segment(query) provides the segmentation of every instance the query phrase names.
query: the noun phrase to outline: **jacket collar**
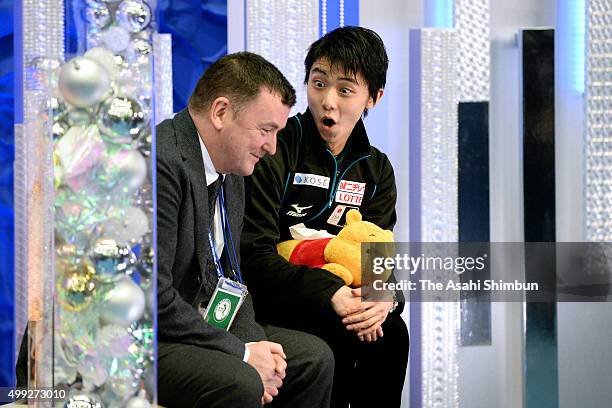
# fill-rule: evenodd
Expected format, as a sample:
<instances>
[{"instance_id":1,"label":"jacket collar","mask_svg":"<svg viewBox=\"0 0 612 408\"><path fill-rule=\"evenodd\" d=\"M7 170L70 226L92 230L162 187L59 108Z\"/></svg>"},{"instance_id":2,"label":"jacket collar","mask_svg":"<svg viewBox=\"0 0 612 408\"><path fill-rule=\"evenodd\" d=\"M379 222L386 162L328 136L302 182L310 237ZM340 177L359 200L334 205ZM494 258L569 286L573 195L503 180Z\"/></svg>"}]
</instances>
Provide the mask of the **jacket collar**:
<instances>
[{"instance_id":1,"label":"jacket collar","mask_svg":"<svg viewBox=\"0 0 612 408\"><path fill-rule=\"evenodd\" d=\"M360 157L369 154L371 147L364 124L362 119L359 119L347 141L343 151L346 152L348 158ZM308 141L305 148L311 148L318 152L327 150L326 144L320 135L313 118L311 111L307 108L303 114L297 114L303 127L303 138Z\"/></svg>"},{"instance_id":2,"label":"jacket collar","mask_svg":"<svg viewBox=\"0 0 612 408\"><path fill-rule=\"evenodd\" d=\"M211 223L208 213L208 194L205 168L198 134L194 123L187 109L176 114L173 120L177 139L177 144L182 158L186 167L191 184L191 192L195 210L195 236L196 250L200 267L205 276L206 260L211 256L207 236L209 232L207 228ZM224 190L227 196L225 203L227 214L232 220L231 224L233 238L239 237L240 231L240 226L236 219L236 214L241 214L241 208L244 198L235 194L242 194L240 176L226 175L224 183Z\"/></svg>"}]
</instances>

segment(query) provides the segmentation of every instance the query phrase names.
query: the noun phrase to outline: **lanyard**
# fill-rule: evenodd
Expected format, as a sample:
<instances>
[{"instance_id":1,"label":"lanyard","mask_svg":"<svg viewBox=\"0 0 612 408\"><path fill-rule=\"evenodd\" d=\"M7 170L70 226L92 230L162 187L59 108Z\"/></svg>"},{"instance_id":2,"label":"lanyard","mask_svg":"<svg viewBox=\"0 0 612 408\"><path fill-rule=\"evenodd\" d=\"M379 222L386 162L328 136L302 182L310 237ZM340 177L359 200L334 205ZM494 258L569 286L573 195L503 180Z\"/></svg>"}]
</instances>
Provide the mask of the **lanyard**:
<instances>
[{"instance_id":1,"label":"lanyard","mask_svg":"<svg viewBox=\"0 0 612 408\"><path fill-rule=\"evenodd\" d=\"M224 244L228 254L230 267L232 270L233 274L239 283L243 283L240 267L233 241L230 225L225 206L224 193L224 189L222 185L219 192L220 209L224 239ZM220 259L219 254L217 254L216 248L210 226L208 235L209 243L215 264L218 277L221 278L225 276ZM214 224L214 216L211 224Z\"/></svg>"}]
</instances>

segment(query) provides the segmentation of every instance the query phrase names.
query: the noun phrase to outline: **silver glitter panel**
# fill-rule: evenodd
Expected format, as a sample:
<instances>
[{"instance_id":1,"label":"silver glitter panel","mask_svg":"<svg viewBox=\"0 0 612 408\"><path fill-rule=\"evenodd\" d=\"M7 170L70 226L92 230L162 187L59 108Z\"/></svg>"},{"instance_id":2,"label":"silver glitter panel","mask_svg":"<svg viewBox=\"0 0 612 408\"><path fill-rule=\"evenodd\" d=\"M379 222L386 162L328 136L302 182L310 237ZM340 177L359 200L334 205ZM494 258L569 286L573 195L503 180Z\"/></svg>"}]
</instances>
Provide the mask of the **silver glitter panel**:
<instances>
[{"instance_id":1,"label":"silver glitter panel","mask_svg":"<svg viewBox=\"0 0 612 408\"><path fill-rule=\"evenodd\" d=\"M423 178L422 182L423 220L422 240L426 242L454 242L458 239L457 188L458 157L457 152L457 109L458 97L457 93L456 52L457 35L455 30L423 29L422 34L422 132L422 148Z\"/></svg>"},{"instance_id":2,"label":"silver glitter panel","mask_svg":"<svg viewBox=\"0 0 612 408\"><path fill-rule=\"evenodd\" d=\"M612 0L589 0L587 4L586 73L586 127L585 159L586 163L585 182L585 227L586 239L590 241L612 241L612 235Z\"/></svg>"},{"instance_id":3,"label":"silver glitter panel","mask_svg":"<svg viewBox=\"0 0 612 408\"><path fill-rule=\"evenodd\" d=\"M44 260L53 259L53 224L45 221L53 218L52 208L53 190L50 133L50 127L44 106L64 57L64 11L63 0L24 0L22 4L23 62L23 94L24 124L15 135L16 151L21 160L15 164L16 176L22 176L20 180L16 179L15 188L16 228L15 250L19 260L16 264L16 298L25 297L16 304L16 322L19 329L26 326L23 318L30 322L30 335L36 355L49 357L36 359L36 380L28 385L32 387L48 387L53 385L52 338L52 302L44 302L43 299L53 299L53 264Z\"/></svg>"},{"instance_id":4,"label":"silver glitter panel","mask_svg":"<svg viewBox=\"0 0 612 408\"><path fill-rule=\"evenodd\" d=\"M64 9L63 0L24 0L22 4L23 10L22 32L23 36L23 56L25 85L26 89L40 88L39 84L32 75L32 69L37 66L48 65L49 61L62 61L64 57Z\"/></svg>"},{"instance_id":5,"label":"silver glitter panel","mask_svg":"<svg viewBox=\"0 0 612 408\"><path fill-rule=\"evenodd\" d=\"M307 107L306 91L303 85L304 77L304 60L308 46L318 38L318 1L308 0L246 0L246 6L247 50L260 54L278 67L296 89L297 102L291 113L302 112Z\"/></svg>"},{"instance_id":6,"label":"silver glitter panel","mask_svg":"<svg viewBox=\"0 0 612 408\"><path fill-rule=\"evenodd\" d=\"M22 336L28 321L28 307L27 252L27 213L26 208L27 196L26 145L24 135L24 125L20 124L14 125L15 145L14 176L14 231L15 247L14 266L15 270L14 281L15 304L14 308L15 330L15 361L17 361L17 357Z\"/></svg>"},{"instance_id":7,"label":"silver glitter panel","mask_svg":"<svg viewBox=\"0 0 612 408\"><path fill-rule=\"evenodd\" d=\"M173 116L173 96L172 73L172 39L170 34L165 34L153 33L154 61L155 90L154 94L155 104L155 122L158 123Z\"/></svg>"},{"instance_id":8,"label":"silver glitter panel","mask_svg":"<svg viewBox=\"0 0 612 408\"><path fill-rule=\"evenodd\" d=\"M410 84L421 88L421 100L416 102L421 104L421 127L420 131L421 145L421 241L426 242L456 242L458 238L458 173L457 108L458 104L457 69L456 64L458 35L455 29L422 29L420 42L421 84ZM459 299L455 302L441 302L432 297L421 302L422 346L422 407L451 408L458 407L458 356L457 349L459 338ZM442 277L433 272L426 277L433 282L442 281Z\"/></svg>"},{"instance_id":9,"label":"silver glitter panel","mask_svg":"<svg viewBox=\"0 0 612 408\"><path fill-rule=\"evenodd\" d=\"M490 97L490 45L489 41L490 23L489 0L454 0L454 13L455 27L458 32L459 62L459 101L464 102L489 101Z\"/></svg>"}]
</instances>

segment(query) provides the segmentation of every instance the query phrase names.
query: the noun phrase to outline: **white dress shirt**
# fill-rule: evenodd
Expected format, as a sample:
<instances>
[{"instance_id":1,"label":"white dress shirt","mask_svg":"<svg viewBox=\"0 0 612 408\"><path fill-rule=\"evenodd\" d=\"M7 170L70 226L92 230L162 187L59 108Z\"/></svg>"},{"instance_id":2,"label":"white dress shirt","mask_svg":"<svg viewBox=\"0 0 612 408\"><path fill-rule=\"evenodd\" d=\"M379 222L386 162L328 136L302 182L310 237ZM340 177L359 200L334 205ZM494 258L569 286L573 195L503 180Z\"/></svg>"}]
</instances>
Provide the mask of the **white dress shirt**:
<instances>
[{"instance_id":1,"label":"white dress shirt","mask_svg":"<svg viewBox=\"0 0 612 408\"><path fill-rule=\"evenodd\" d=\"M224 248L223 223L220 210L220 205L219 196L217 196L215 203L215 207L213 225L213 231L215 243L215 249L220 258ZM210 186L220 176L215 167L202 139L198 132L198 138L200 143L205 171L207 186ZM245 348L245 353L243 358L243 362L247 362L250 356L250 351L247 346L254 343L246 343ZM225 175L220 175L224 181Z\"/></svg>"}]
</instances>

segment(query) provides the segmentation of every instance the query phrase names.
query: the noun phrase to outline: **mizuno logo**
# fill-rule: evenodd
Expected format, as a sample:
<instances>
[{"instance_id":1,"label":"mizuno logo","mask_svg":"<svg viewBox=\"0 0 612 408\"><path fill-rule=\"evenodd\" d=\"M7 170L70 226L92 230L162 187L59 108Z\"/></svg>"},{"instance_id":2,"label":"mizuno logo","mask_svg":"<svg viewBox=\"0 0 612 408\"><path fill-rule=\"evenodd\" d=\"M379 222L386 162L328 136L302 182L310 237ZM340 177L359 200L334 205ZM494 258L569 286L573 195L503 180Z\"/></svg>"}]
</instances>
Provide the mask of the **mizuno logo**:
<instances>
[{"instance_id":1,"label":"mizuno logo","mask_svg":"<svg viewBox=\"0 0 612 408\"><path fill-rule=\"evenodd\" d=\"M303 210L304 210L308 209L312 207L312 205L305 207L301 207L296 204L292 204L294 205L291 205L297 212L301 214Z\"/></svg>"},{"instance_id":2,"label":"mizuno logo","mask_svg":"<svg viewBox=\"0 0 612 408\"><path fill-rule=\"evenodd\" d=\"M307 213L303 213L303 211L308 209L312 207L312 205L303 207L301 207L297 204L293 204L291 205L295 210L296 211L291 211L291 210L287 212L287 215L294 217L303 217L307 215Z\"/></svg>"}]
</instances>

